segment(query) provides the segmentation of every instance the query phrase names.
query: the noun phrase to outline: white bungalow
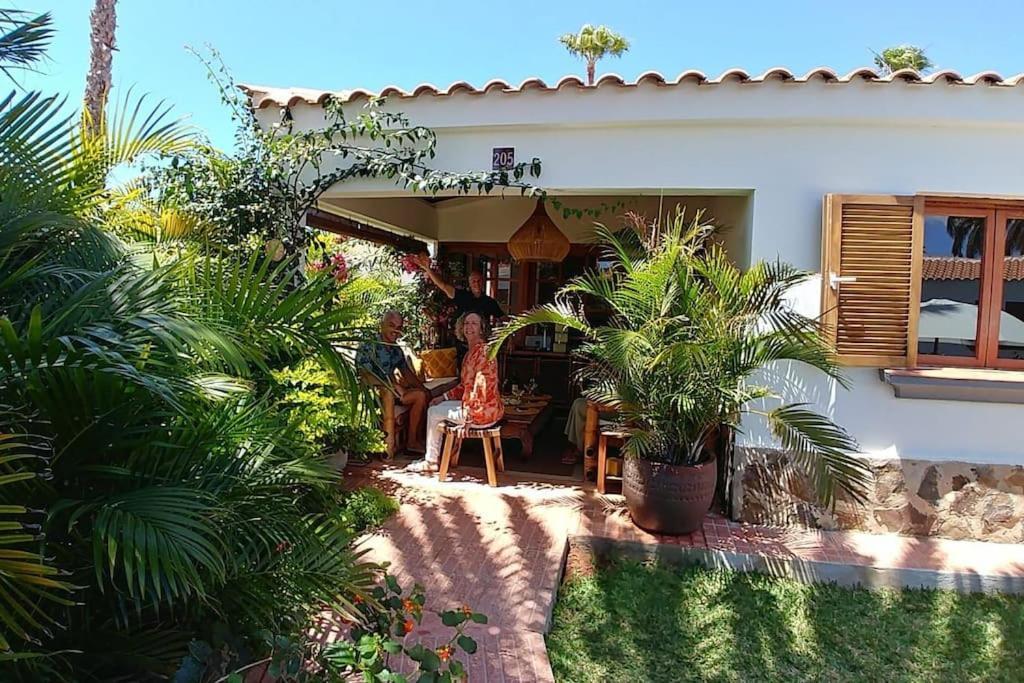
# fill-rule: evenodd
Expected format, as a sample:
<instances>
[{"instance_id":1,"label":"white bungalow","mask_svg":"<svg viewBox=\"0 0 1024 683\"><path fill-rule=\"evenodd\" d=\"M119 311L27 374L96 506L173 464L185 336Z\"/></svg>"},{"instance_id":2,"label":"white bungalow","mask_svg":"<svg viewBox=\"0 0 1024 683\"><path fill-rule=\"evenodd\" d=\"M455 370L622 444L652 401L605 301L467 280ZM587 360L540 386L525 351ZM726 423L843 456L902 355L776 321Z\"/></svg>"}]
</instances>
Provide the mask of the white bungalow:
<instances>
[{"instance_id":1,"label":"white bungalow","mask_svg":"<svg viewBox=\"0 0 1024 683\"><path fill-rule=\"evenodd\" d=\"M843 507L834 516L805 503L795 483L788 506L766 499L760 463L741 467L734 497L740 518L800 519L814 524L1024 542L1024 410L1024 174L1024 78L984 73L966 78L948 71L922 76L908 69L884 76L865 68L843 76L822 68L800 76L777 68L755 77L736 69L713 78L691 71L672 79L648 72L631 82L609 74L589 88L573 76L550 86L535 78L516 86L503 82L385 89L386 105L438 133L437 168L464 171L490 167L495 148L513 148L516 160L543 159L541 185L573 207L611 206L653 215L662 207L704 208L726 229L722 239L738 265L777 257L822 277L793 296L799 307L830 321L853 388L847 390L794 369L780 368L780 380L854 434L879 475L872 505L859 512ZM523 311L550 294L554 284L584 264L591 219L550 217L575 246L565 262L544 266L511 262L506 242L535 209L535 201L518 195L423 198L381 181L351 181L332 188L319 205L326 215L425 241L456 262L484 267L489 289L510 312ZM300 128L322 123L322 98L331 93L357 107L370 94L245 86L261 121L270 124L287 108ZM570 396L570 359L542 338L540 349L517 348L507 372L539 377L550 393ZM763 455L775 446L762 425L750 423L738 440L748 456Z\"/></svg>"}]
</instances>

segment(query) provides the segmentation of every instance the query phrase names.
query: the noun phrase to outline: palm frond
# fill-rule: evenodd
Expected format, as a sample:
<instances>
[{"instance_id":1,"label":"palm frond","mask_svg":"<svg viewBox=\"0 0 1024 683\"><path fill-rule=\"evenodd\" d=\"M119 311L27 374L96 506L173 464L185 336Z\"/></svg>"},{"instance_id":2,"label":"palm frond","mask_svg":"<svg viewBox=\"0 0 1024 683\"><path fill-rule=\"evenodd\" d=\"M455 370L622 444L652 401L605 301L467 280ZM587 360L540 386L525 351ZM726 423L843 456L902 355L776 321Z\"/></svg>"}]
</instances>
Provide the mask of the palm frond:
<instances>
[{"instance_id":1,"label":"palm frond","mask_svg":"<svg viewBox=\"0 0 1024 683\"><path fill-rule=\"evenodd\" d=\"M180 486L165 486L144 488L65 509L70 519L82 524L90 520L94 567L98 586L125 588L129 595L145 599L148 593L158 599L180 598L202 592L205 581L224 577L226 552L216 525L220 515L215 499L203 490Z\"/></svg>"},{"instance_id":2,"label":"palm frond","mask_svg":"<svg viewBox=\"0 0 1024 683\"><path fill-rule=\"evenodd\" d=\"M25 503L28 497L24 486L39 476L39 470L46 465L44 446L26 435L0 433L0 653L10 654L14 638L29 642L37 642L40 636L49 635L57 619L46 607L50 605L72 606L75 602L69 597L74 587L64 579L66 574L49 563L38 551L41 546L38 523L30 523L26 518L41 511L31 511Z\"/></svg>"},{"instance_id":3,"label":"palm frond","mask_svg":"<svg viewBox=\"0 0 1024 683\"><path fill-rule=\"evenodd\" d=\"M494 331L489 349L490 358L496 358L502 345L514 334L531 325L538 324L551 323L564 326L577 331L589 338L592 334L592 330L583 316L579 306L575 305L566 297L561 297L554 302L538 307L527 313L513 317Z\"/></svg>"},{"instance_id":4,"label":"palm frond","mask_svg":"<svg viewBox=\"0 0 1024 683\"><path fill-rule=\"evenodd\" d=\"M827 418L806 408L804 404L791 404L775 408L765 414L772 432L780 441L781 445L793 458L796 465L808 478L814 488L820 504L834 509L836 498L836 487L840 488L854 501L863 502L866 498L871 479L871 469L862 459L855 456L858 447L856 441L843 429Z\"/></svg>"},{"instance_id":5,"label":"palm frond","mask_svg":"<svg viewBox=\"0 0 1024 683\"><path fill-rule=\"evenodd\" d=\"M9 9L0 9L0 70L10 76L9 70L13 68L29 68L43 59L54 34L53 19L49 12L34 16L26 12Z\"/></svg>"}]
</instances>

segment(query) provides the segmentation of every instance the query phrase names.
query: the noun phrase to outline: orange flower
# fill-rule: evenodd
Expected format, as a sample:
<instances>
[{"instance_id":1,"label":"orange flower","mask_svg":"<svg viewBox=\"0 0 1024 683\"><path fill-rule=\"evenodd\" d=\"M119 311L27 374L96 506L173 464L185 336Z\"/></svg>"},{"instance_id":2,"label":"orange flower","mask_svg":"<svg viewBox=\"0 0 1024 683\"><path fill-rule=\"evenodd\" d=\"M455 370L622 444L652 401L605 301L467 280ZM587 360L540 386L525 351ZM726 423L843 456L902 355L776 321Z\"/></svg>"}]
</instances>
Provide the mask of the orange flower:
<instances>
[{"instance_id":1,"label":"orange flower","mask_svg":"<svg viewBox=\"0 0 1024 683\"><path fill-rule=\"evenodd\" d=\"M442 662L447 662L451 657L453 653L453 649L450 645L442 646L436 650L436 654Z\"/></svg>"},{"instance_id":2,"label":"orange flower","mask_svg":"<svg viewBox=\"0 0 1024 683\"><path fill-rule=\"evenodd\" d=\"M359 594L355 595L354 600L353 599L354 604L358 605L363 603L363 600Z\"/></svg>"},{"instance_id":3,"label":"orange flower","mask_svg":"<svg viewBox=\"0 0 1024 683\"><path fill-rule=\"evenodd\" d=\"M414 628L414 622L410 619L406 619L403 624L403 633L408 634L412 632Z\"/></svg>"},{"instance_id":4,"label":"orange flower","mask_svg":"<svg viewBox=\"0 0 1024 683\"><path fill-rule=\"evenodd\" d=\"M461 612L468 618L473 614L472 610L468 605L464 604L461 608Z\"/></svg>"},{"instance_id":5,"label":"orange flower","mask_svg":"<svg viewBox=\"0 0 1024 683\"><path fill-rule=\"evenodd\" d=\"M403 599L403 609L407 612L412 614L416 614L420 613L422 608L414 601L410 599Z\"/></svg>"}]
</instances>

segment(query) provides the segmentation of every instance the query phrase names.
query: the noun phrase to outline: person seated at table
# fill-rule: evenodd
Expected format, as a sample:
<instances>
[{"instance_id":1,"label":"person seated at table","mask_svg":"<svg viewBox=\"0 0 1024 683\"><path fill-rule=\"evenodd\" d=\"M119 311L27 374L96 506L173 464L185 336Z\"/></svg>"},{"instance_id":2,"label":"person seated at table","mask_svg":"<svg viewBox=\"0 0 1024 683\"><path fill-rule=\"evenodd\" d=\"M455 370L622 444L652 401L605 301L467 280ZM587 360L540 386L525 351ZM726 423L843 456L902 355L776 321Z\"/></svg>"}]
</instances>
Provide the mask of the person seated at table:
<instances>
[{"instance_id":1,"label":"person seated at table","mask_svg":"<svg viewBox=\"0 0 1024 683\"><path fill-rule=\"evenodd\" d=\"M487 338L489 334L489 327L484 317L474 311L461 315L456 324L456 335L467 344L468 350L462 365L459 385L434 401L427 413L427 442L425 459L407 468L414 471L433 472L438 468L443 437L442 423L446 421L457 423L465 430L488 427L500 421L504 415L504 404L501 397L497 362L488 358Z\"/></svg>"},{"instance_id":2,"label":"person seated at table","mask_svg":"<svg viewBox=\"0 0 1024 683\"><path fill-rule=\"evenodd\" d=\"M418 453L425 452L425 441L423 425L429 393L415 372L410 368L403 350L397 343L404 329L404 318L399 312L392 310L385 313L381 320L378 340L360 344L356 356L356 366L363 380L374 385L387 387L395 392L398 401L409 408L407 450Z\"/></svg>"},{"instance_id":3,"label":"person seated at table","mask_svg":"<svg viewBox=\"0 0 1024 683\"><path fill-rule=\"evenodd\" d=\"M567 418L564 432L569 442L563 454L561 462L565 464L575 464L579 456L585 450L585 431L588 400L583 397L578 397L573 401ZM614 417L614 412L602 412L598 414L600 420L608 420Z\"/></svg>"}]
</instances>

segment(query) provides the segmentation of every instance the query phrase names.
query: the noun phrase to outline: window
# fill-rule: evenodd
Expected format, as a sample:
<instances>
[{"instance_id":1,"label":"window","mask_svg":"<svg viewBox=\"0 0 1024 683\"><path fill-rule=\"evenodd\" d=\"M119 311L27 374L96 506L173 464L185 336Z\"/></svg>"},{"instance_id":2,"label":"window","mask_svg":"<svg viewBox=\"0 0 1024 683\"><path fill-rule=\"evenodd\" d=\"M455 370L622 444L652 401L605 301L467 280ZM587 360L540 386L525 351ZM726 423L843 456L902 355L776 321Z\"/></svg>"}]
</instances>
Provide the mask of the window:
<instances>
[{"instance_id":1,"label":"window","mask_svg":"<svg viewBox=\"0 0 1024 683\"><path fill-rule=\"evenodd\" d=\"M1024 368L1024 202L915 197L827 195L824 204L822 256L823 272L823 316L826 330L832 335L842 363L880 367L919 367Z\"/></svg>"},{"instance_id":2,"label":"window","mask_svg":"<svg viewBox=\"0 0 1024 683\"><path fill-rule=\"evenodd\" d=\"M943 204L926 202L924 209L921 277L917 339L918 365L989 367L1024 367L1024 236L1024 212L1016 213L992 204L959 203Z\"/></svg>"}]
</instances>

